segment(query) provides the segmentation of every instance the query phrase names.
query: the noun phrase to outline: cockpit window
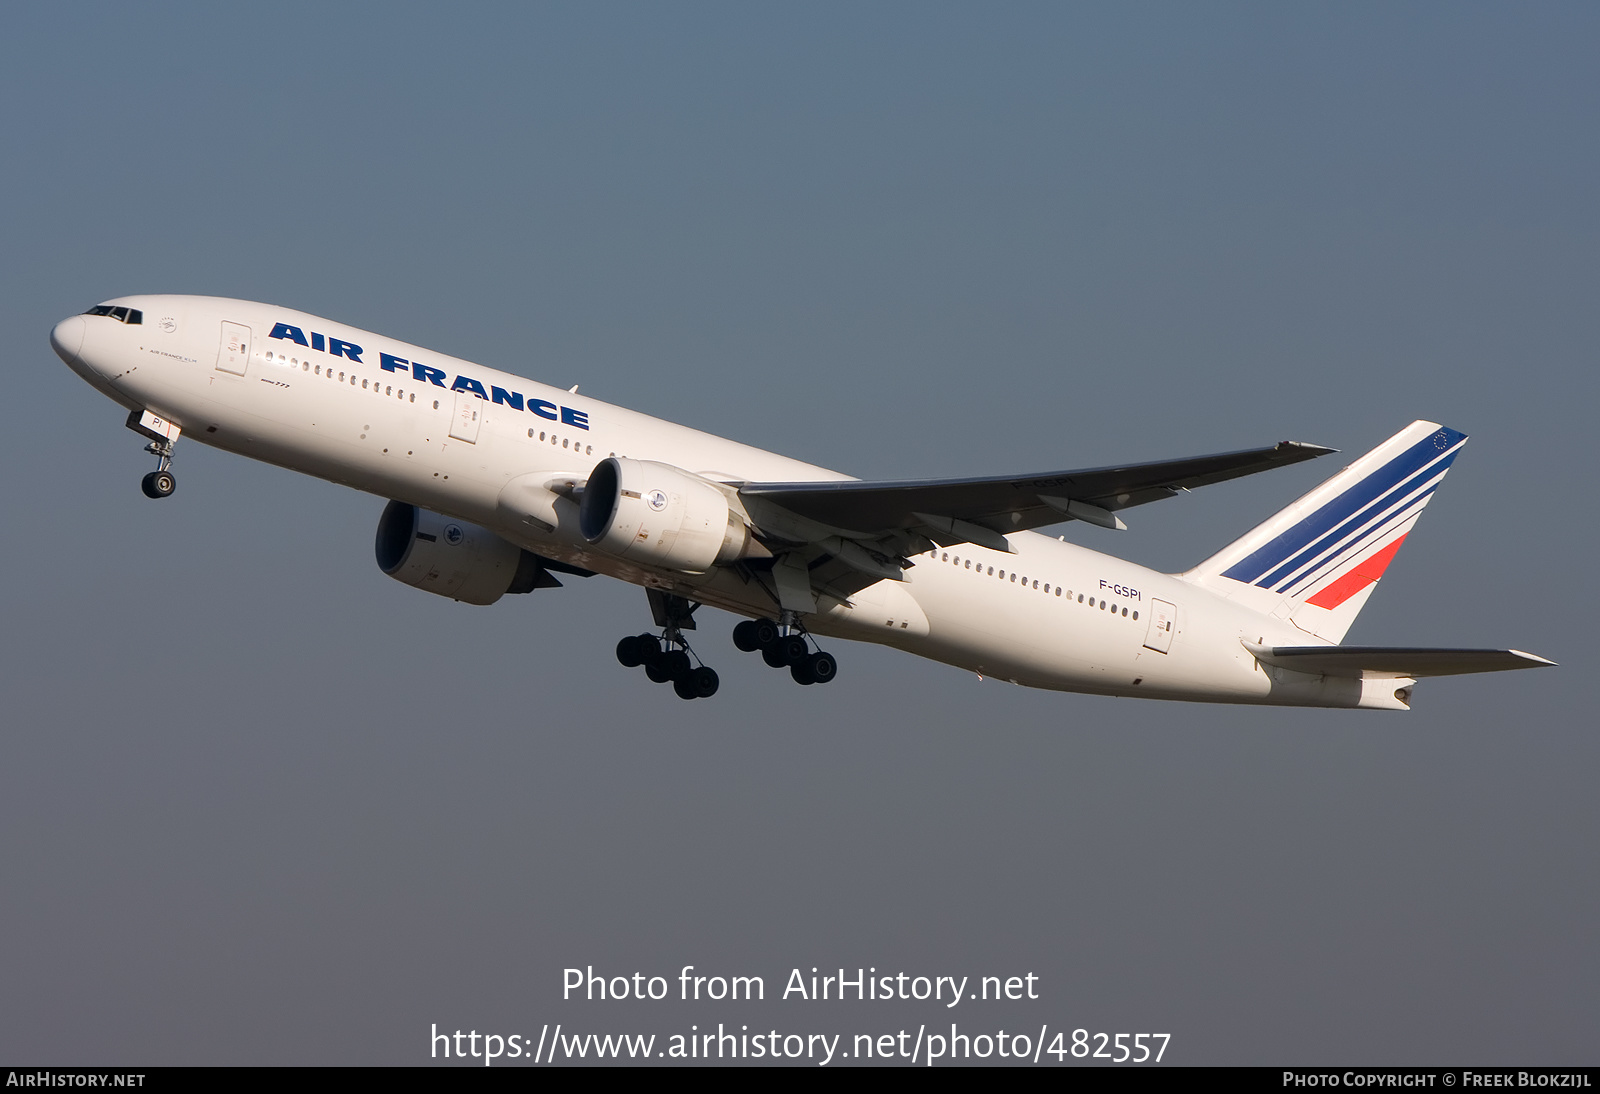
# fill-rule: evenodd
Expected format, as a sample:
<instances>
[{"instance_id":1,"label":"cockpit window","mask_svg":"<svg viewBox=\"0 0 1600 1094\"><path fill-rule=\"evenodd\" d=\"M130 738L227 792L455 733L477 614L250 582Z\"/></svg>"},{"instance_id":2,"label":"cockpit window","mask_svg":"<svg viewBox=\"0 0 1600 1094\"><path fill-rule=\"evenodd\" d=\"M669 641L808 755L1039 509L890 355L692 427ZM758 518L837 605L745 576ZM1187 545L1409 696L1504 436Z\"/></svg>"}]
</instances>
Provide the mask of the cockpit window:
<instances>
[{"instance_id":1,"label":"cockpit window","mask_svg":"<svg viewBox=\"0 0 1600 1094\"><path fill-rule=\"evenodd\" d=\"M89 309L83 314L110 317L129 325L142 325L142 311L121 306L98 305Z\"/></svg>"}]
</instances>

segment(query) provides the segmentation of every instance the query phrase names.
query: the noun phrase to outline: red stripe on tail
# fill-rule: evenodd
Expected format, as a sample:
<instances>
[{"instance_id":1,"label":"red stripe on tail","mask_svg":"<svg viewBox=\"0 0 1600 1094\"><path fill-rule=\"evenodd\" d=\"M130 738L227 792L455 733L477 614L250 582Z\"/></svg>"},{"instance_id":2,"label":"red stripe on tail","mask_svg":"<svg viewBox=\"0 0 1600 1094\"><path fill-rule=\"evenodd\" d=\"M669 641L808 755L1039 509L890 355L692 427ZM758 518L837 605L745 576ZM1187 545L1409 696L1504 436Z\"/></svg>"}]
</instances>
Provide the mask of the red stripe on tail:
<instances>
[{"instance_id":1,"label":"red stripe on tail","mask_svg":"<svg viewBox=\"0 0 1600 1094\"><path fill-rule=\"evenodd\" d=\"M1403 535L1370 557L1307 600L1309 604L1330 610L1334 609L1359 592L1369 584L1377 582L1383 574L1407 536Z\"/></svg>"}]
</instances>

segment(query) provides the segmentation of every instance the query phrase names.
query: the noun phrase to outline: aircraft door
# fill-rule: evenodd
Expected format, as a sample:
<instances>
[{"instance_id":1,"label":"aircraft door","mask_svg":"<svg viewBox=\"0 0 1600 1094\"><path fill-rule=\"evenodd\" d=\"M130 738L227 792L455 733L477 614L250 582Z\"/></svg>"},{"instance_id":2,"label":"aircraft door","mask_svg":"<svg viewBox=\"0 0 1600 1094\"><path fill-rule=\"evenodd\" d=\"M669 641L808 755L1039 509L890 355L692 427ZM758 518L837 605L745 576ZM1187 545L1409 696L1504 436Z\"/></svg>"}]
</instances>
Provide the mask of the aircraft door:
<instances>
[{"instance_id":1,"label":"aircraft door","mask_svg":"<svg viewBox=\"0 0 1600 1094\"><path fill-rule=\"evenodd\" d=\"M246 373L251 345L251 329L247 326L223 320L221 324L221 334L216 369L222 371L242 376Z\"/></svg>"},{"instance_id":2,"label":"aircraft door","mask_svg":"<svg viewBox=\"0 0 1600 1094\"><path fill-rule=\"evenodd\" d=\"M1151 619L1144 644L1145 648L1166 654L1169 650L1176 617L1175 605L1155 598L1151 603Z\"/></svg>"},{"instance_id":3,"label":"aircraft door","mask_svg":"<svg viewBox=\"0 0 1600 1094\"><path fill-rule=\"evenodd\" d=\"M470 391L458 390L455 394L454 414L449 435L453 438L475 444L481 423L482 413L485 402Z\"/></svg>"}]
</instances>

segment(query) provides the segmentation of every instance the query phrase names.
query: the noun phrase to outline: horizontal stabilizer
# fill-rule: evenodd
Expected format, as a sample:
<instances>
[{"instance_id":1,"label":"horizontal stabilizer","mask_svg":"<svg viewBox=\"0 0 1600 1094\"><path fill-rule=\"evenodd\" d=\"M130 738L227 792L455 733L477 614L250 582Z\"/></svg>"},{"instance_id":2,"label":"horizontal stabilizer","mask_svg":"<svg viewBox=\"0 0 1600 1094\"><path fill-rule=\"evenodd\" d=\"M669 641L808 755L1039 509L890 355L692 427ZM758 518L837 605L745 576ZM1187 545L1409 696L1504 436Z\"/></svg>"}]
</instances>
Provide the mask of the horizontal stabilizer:
<instances>
[{"instance_id":1,"label":"horizontal stabilizer","mask_svg":"<svg viewBox=\"0 0 1600 1094\"><path fill-rule=\"evenodd\" d=\"M1430 648L1309 646L1269 647L1246 643L1246 648L1262 663L1306 673L1357 678L1372 675L1417 678L1553 666L1554 661L1516 650Z\"/></svg>"}]
</instances>

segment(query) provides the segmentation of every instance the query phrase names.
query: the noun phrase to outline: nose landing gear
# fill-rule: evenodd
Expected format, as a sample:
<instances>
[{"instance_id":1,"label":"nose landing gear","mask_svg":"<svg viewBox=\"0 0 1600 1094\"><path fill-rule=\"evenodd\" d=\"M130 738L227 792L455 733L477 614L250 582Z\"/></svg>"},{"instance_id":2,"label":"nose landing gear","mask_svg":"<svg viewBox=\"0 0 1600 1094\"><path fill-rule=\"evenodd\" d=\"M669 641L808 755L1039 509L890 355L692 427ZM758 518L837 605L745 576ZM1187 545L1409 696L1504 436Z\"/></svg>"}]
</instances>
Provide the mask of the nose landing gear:
<instances>
[{"instance_id":1,"label":"nose landing gear","mask_svg":"<svg viewBox=\"0 0 1600 1094\"><path fill-rule=\"evenodd\" d=\"M127 422L129 428L151 439L144 450L158 457L158 466L156 471L146 474L141 481L141 491L150 499L160 499L170 496L175 491L175 477L170 470L175 443L181 432L178 426L146 410L131 412Z\"/></svg>"}]
</instances>

